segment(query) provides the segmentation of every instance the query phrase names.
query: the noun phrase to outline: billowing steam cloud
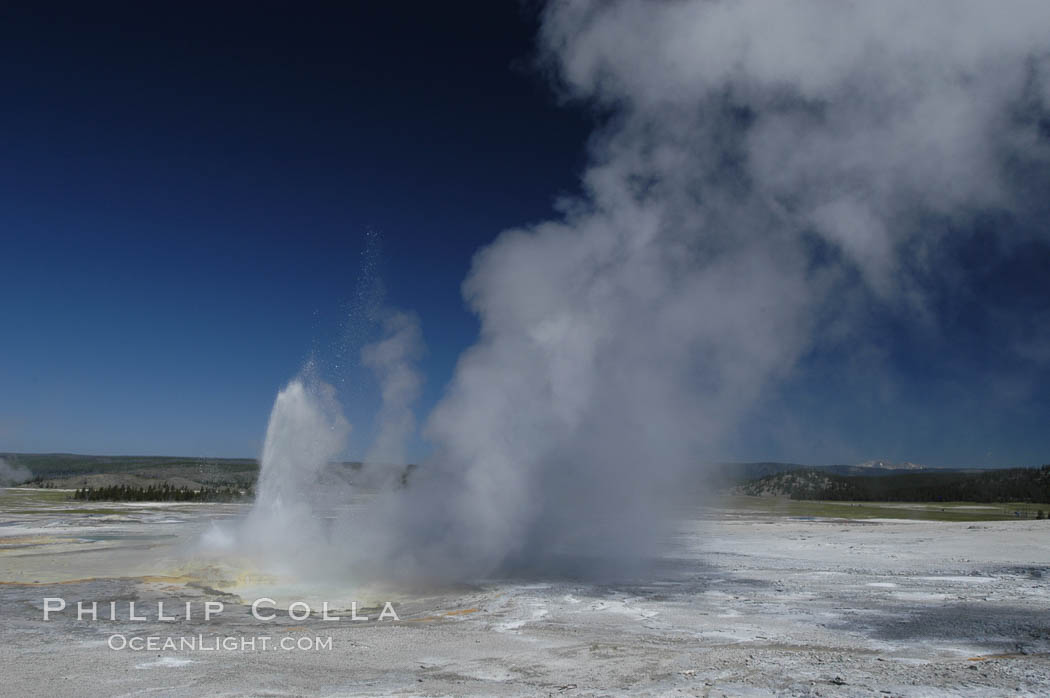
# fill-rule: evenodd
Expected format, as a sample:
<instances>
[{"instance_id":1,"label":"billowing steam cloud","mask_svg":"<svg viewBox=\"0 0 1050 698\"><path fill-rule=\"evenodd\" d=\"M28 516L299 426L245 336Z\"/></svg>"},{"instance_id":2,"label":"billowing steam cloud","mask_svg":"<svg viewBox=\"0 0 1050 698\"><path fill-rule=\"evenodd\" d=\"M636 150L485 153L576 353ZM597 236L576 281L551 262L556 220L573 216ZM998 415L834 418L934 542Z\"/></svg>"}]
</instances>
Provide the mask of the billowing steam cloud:
<instances>
[{"instance_id":1,"label":"billowing steam cloud","mask_svg":"<svg viewBox=\"0 0 1050 698\"><path fill-rule=\"evenodd\" d=\"M452 387L426 423L426 434L439 447L428 477L395 516L394 555L430 574L481 575L503 565L549 565L561 554L630 557L644 551L659 527L673 482L710 452L749 407L821 340L848 334L859 307L891 304L930 316L922 290L946 238L982 212L1023 213L1038 200L1017 183L1036 174L1046 183L1050 97L1050 4L1043 2L709 2L565 2L547 7L540 37L541 57L567 99L588 101L607 115L593 139L582 199L563 202L564 219L505 233L478 254L463 292L481 320L481 340L461 358Z\"/></svg>"},{"instance_id":2,"label":"billowing steam cloud","mask_svg":"<svg viewBox=\"0 0 1050 698\"><path fill-rule=\"evenodd\" d=\"M0 486L7 486L16 485L29 480L33 477L30 470L24 466L16 464L10 464L4 458L0 458Z\"/></svg>"},{"instance_id":3,"label":"billowing steam cloud","mask_svg":"<svg viewBox=\"0 0 1050 698\"><path fill-rule=\"evenodd\" d=\"M353 540L369 557L358 565L380 574L464 578L506 569L640 559L660 536L672 490L711 453L755 403L814 349L857 333L864 308L898 308L937 323L926 290L932 278L953 274L940 250L982 213L1030 220L1050 182L1050 2L881 1L591 2L567 0L546 7L539 41L541 61L565 98L589 103L602 115L603 125L592 138L582 197L561 202L561 219L506 233L477 254L463 293L481 321L480 341L462 356L447 394L425 422L425 434L436 450L407 491L386 496ZM365 351L365 360L384 376L384 407L378 448L389 461L401 455L385 441L404 443L419 379L401 366L418 342L414 324L397 319L392 338ZM1015 224L1002 235L1046 235ZM299 403L291 385L277 402Z\"/></svg>"}]
</instances>

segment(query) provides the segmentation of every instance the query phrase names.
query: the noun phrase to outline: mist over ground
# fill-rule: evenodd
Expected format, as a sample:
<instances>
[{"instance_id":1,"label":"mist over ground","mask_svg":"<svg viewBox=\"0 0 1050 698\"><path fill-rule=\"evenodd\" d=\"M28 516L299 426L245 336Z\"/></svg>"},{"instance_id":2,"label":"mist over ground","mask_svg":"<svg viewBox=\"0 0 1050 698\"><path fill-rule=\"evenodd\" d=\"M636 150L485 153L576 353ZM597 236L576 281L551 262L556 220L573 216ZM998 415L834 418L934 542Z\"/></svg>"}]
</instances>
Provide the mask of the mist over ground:
<instances>
[{"instance_id":1,"label":"mist over ground","mask_svg":"<svg viewBox=\"0 0 1050 698\"><path fill-rule=\"evenodd\" d=\"M33 476L31 471L26 467L22 465L8 463L6 459L0 457L0 486L16 485L30 480Z\"/></svg>"}]
</instances>

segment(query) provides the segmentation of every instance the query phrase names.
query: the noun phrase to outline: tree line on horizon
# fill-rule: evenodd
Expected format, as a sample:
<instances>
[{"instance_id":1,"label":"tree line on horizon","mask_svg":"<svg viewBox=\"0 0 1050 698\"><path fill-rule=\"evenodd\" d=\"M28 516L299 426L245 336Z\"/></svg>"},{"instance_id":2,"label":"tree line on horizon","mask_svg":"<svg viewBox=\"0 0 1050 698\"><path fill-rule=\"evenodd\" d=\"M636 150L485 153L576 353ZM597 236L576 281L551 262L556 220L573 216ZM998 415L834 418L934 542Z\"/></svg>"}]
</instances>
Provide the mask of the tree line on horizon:
<instances>
[{"instance_id":1,"label":"tree line on horizon","mask_svg":"<svg viewBox=\"0 0 1050 698\"><path fill-rule=\"evenodd\" d=\"M233 502L253 498L253 488L243 488L234 486L202 487L198 489L161 484L143 487L139 486L120 485L78 488L73 495L73 500L84 501L158 502Z\"/></svg>"},{"instance_id":2,"label":"tree line on horizon","mask_svg":"<svg viewBox=\"0 0 1050 698\"><path fill-rule=\"evenodd\" d=\"M958 501L988 503L1017 502L1050 503L1050 464L1034 468L1015 468L975 472L914 472L875 476L847 476L807 469L769 475L743 485L740 491L745 494L778 493L797 500L809 500L919 502L949 502Z\"/></svg>"}]
</instances>

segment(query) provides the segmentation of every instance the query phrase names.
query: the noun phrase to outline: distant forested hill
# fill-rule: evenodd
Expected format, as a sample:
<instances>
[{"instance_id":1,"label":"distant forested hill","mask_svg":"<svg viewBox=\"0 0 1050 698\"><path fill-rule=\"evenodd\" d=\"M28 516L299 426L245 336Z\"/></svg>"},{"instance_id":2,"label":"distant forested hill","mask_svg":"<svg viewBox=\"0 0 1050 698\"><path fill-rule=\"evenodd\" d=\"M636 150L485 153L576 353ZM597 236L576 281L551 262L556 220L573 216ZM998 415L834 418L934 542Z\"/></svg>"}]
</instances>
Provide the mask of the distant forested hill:
<instances>
[{"instance_id":1,"label":"distant forested hill","mask_svg":"<svg viewBox=\"0 0 1050 698\"><path fill-rule=\"evenodd\" d=\"M64 488L99 487L118 485L143 486L156 482L166 482L174 486L192 487L211 486L247 486L254 482L258 473L258 463L251 459L204 458L142 456L104 456L58 453L54 454L1 454L8 462L28 469L32 474L26 485Z\"/></svg>"},{"instance_id":2,"label":"distant forested hill","mask_svg":"<svg viewBox=\"0 0 1050 698\"><path fill-rule=\"evenodd\" d=\"M933 470L942 472L955 469L939 468L931 468L913 463L896 463L880 460L874 460L859 464L810 465L782 462L741 462L717 463L705 466L699 474L701 489L734 487L756 479L783 473L807 470L834 475L876 477L888 476L905 472L916 472Z\"/></svg>"},{"instance_id":3,"label":"distant forested hill","mask_svg":"<svg viewBox=\"0 0 1050 698\"><path fill-rule=\"evenodd\" d=\"M1035 468L1016 468L975 472L955 471L944 472L930 471L883 474L879 476L845 476L814 469L805 469L771 474L741 485L736 490L742 494L764 496L788 496L793 499L855 501L897 501L930 502L944 501L1001 502L1013 501L1050 502L1050 464Z\"/></svg>"},{"instance_id":4,"label":"distant forested hill","mask_svg":"<svg viewBox=\"0 0 1050 698\"><path fill-rule=\"evenodd\" d=\"M259 463L253 459L140 456L106 456L71 454L26 454L0 453L7 463L29 471L29 475L21 480L22 486L63 489L80 489L86 492L81 498L92 498L118 495L128 501L146 501L134 498L148 493L155 496L176 497L171 492L208 490L209 502L226 496L225 492L247 492L253 488L259 475ZM366 464L358 462L331 463L330 474L342 478L365 490L405 486L416 465Z\"/></svg>"}]
</instances>

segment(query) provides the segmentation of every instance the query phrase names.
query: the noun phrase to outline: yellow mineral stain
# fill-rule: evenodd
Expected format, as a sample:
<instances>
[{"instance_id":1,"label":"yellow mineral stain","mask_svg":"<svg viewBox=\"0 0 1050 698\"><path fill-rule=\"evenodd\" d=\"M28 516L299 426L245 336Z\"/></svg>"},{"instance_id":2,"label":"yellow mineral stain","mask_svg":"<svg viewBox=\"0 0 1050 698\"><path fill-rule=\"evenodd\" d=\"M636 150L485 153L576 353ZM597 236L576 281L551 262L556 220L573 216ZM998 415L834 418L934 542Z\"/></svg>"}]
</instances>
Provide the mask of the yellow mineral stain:
<instances>
[{"instance_id":1,"label":"yellow mineral stain","mask_svg":"<svg viewBox=\"0 0 1050 698\"><path fill-rule=\"evenodd\" d=\"M477 612L480 610L477 608L469 608L465 609L450 611L444 614L447 616L451 616L468 614Z\"/></svg>"}]
</instances>

